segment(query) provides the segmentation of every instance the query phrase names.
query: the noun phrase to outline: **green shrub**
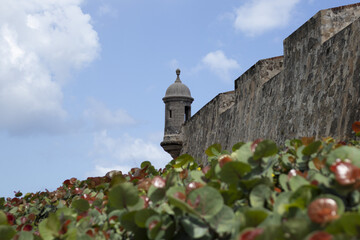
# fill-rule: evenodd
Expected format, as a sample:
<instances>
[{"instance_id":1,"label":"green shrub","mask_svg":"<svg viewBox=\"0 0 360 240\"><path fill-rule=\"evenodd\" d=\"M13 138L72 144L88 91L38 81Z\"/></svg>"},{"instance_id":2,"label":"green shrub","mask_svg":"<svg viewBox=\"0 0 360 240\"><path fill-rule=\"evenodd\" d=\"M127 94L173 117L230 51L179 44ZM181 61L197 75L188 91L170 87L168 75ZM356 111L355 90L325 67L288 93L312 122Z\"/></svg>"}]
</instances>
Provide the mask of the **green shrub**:
<instances>
[{"instance_id":1,"label":"green shrub","mask_svg":"<svg viewBox=\"0 0 360 240\"><path fill-rule=\"evenodd\" d=\"M23 194L17 191L15 198L0 198L0 240L15 239L168 239L309 239L360 239L360 150L358 141L352 141L347 144L337 143L331 137L317 142L312 137L286 141L284 150L280 150L272 140L259 140L234 145L232 153L222 150L219 144L212 145L206 150L209 165L200 167L191 156L186 154L174 159L162 169L157 170L148 162L143 162L139 168L135 168L126 174L118 173L112 176L89 178L83 182L74 178L66 180L56 191Z\"/></svg>"}]
</instances>

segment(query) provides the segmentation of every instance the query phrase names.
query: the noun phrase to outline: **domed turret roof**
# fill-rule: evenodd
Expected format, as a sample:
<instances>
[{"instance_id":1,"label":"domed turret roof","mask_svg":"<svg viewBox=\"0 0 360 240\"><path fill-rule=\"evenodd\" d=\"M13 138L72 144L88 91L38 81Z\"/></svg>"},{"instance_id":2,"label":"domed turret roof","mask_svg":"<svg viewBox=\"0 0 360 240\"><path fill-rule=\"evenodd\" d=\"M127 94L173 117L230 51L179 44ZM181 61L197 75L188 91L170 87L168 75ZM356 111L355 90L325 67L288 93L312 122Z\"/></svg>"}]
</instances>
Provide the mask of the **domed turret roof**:
<instances>
[{"instance_id":1,"label":"domed turret roof","mask_svg":"<svg viewBox=\"0 0 360 240\"><path fill-rule=\"evenodd\" d=\"M192 98L191 95L189 88L184 84L181 81L179 77L180 73L180 69L177 69L176 72L177 76L176 81L167 88L166 93L164 98L173 97L183 97Z\"/></svg>"}]
</instances>

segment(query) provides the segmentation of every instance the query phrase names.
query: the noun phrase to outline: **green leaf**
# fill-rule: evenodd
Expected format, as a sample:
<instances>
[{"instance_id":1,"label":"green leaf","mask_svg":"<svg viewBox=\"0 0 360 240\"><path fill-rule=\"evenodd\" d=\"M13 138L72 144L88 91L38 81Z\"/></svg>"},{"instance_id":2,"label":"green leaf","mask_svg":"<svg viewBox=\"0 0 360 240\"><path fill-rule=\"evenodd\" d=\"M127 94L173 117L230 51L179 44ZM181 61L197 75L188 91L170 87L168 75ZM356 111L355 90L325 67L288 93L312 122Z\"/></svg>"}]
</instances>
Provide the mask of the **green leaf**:
<instances>
[{"instance_id":1,"label":"green leaf","mask_svg":"<svg viewBox=\"0 0 360 240\"><path fill-rule=\"evenodd\" d=\"M284 191L290 191L288 184L288 176L284 174L280 174L279 178L279 182L281 186Z\"/></svg>"},{"instance_id":2,"label":"green leaf","mask_svg":"<svg viewBox=\"0 0 360 240\"><path fill-rule=\"evenodd\" d=\"M156 239L158 236L159 232L163 232L164 231L160 231L160 229L162 225L162 221L160 217L161 216L156 215L152 215L154 216L149 217L146 222L146 228L148 229L147 231L147 235L149 239Z\"/></svg>"},{"instance_id":3,"label":"green leaf","mask_svg":"<svg viewBox=\"0 0 360 240\"><path fill-rule=\"evenodd\" d=\"M151 167L152 166L151 162L147 161L143 161L140 165L141 170L142 169L146 167L147 166Z\"/></svg>"},{"instance_id":4,"label":"green leaf","mask_svg":"<svg viewBox=\"0 0 360 240\"><path fill-rule=\"evenodd\" d=\"M322 142L320 141L317 141L313 142L308 145L302 150L302 154L308 156L312 155L312 154L317 152L320 147L321 145L322 147Z\"/></svg>"},{"instance_id":5,"label":"green leaf","mask_svg":"<svg viewBox=\"0 0 360 240\"><path fill-rule=\"evenodd\" d=\"M337 159L345 160L346 159L351 160L352 164L353 164L358 167L360 167L360 149L354 147L346 146L342 146L330 152L327 158L327 163L328 165L332 165L336 160Z\"/></svg>"},{"instance_id":6,"label":"green leaf","mask_svg":"<svg viewBox=\"0 0 360 240\"><path fill-rule=\"evenodd\" d=\"M175 198L175 194L179 192L184 194L185 196L185 188L180 186L173 186L167 190L166 195L168 197L169 201L169 203L175 207L177 207L182 210L186 212L193 213L195 214L195 212L193 208L188 205L185 201L185 199L180 199L176 197Z\"/></svg>"},{"instance_id":7,"label":"green leaf","mask_svg":"<svg viewBox=\"0 0 360 240\"><path fill-rule=\"evenodd\" d=\"M182 218L180 222L184 229L187 234L193 239L197 239L202 237L208 233L208 226L204 222L197 218L191 216L187 216L189 217Z\"/></svg>"},{"instance_id":8,"label":"green leaf","mask_svg":"<svg viewBox=\"0 0 360 240\"><path fill-rule=\"evenodd\" d=\"M93 240L93 238L86 234L80 234L82 233L78 234L77 234L76 238L73 240L77 239L75 240ZM71 234L75 234L77 232L73 231L72 230ZM66 240L69 240L67 236ZM72 238L72 235L71 236Z\"/></svg>"},{"instance_id":9,"label":"green leaf","mask_svg":"<svg viewBox=\"0 0 360 240\"><path fill-rule=\"evenodd\" d=\"M257 160L261 158L268 157L274 155L279 151L275 142L271 140L264 140L257 145L253 156L254 160Z\"/></svg>"},{"instance_id":10,"label":"green leaf","mask_svg":"<svg viewBox=\"0 0 360 240\"><path fill-rule=\"evenodd\" d=\"M121 174L116 174L114 175L113 175L111 179L110 186L113 187L119 184L126 182L126 178Z\"/></svg>"},{"instance_id":11,"label":"green leaf","mask_svg":"<svg viewBox=\"0 0 360 240\"><path fill-rule=\"evenodd\" d=\"M249 159L252 158L253 154L251 150L251 146L252 142L249 142L243 145L237 150L231 154L231 157L234 159L236 159L241 162L248 163Z\"/></svg>"},{"instance_id":12,"label":"green leaf","mask_svg":"<svg viewBox=\"0 0 360 240\"><path fill-rule=\"evenodd\" d=\"M120 221L120 220L122 216L122 215L126 213L126 210L124 209L120 210L115 210L110 212L108 216L109 219L114 216L116 216L118 221Z\"/></svg>"},{"instance_id":13,"label":"green leaf","mask_svg":"<svg viewBox=\"0 0 360 240\"><path fill-rule=\"evenodd\" d=\"M139 198L139 199L135 205L129 205L128 208L129 211L135 211L140 210L144 208L145 202L143 198Z\"/></svg>"},{"instance_id":14,"label":"green leaf","mask_svg":"<svg viewBox=\"0 0 360 240\"><path fill-rule=\"evenodd\" d=\"M139 227L144 228L146 227L146 222L148 218L152 216L158 214L152 209L144 209L137 211L135 215L135 222Z\"/></svg>"},{"instance_id":15,"label":"green leaf","mask_svg":"<svg viewBox=\"0 0 360 240\"><path fill-rule=\"evenodd\" d=\"M294 147L296 149L301 146L303 145L302 141L298 139L294 139L290 141L290 145Z\"/></svg>"},{"instance_id":16,"label":"green leaf","mask_svg":"<svg viewBox=\"0 0 360 240\"><path fill-rule=\"evenodd\" d=\"M293 207L295 208L304 209L309 204L314 197L319 195L320 191L316 186L312 185L304 185L300 187L295 191L293 192L289 199L289 204L285 206L288 210L289 209Z\"/></svg>"},{"instance_id":17,"label":"green leaf","mask_svg":"<svg viewBox=\"0 0 360 240\"><path fill-rule=\"evenodd\" d=\"M225 164L221 169L219 174L222 181L229 184L236 184L238 180L245 176L245 174L249 173L251 170L251 166L248 164L243 162L233 161Z\"/></svg>"},{"instance_id":18,"label":"green leaf","mask_svg":"<svg viewBox=\"0 0 360 240\"><path fill-rule=\"evenodd\" d=\"M230 188L228 189L224 189L220 190L222 196L224 200L224 203L229 206L232 206L236 200L242 199L244 195L243 192L238 190L239 189L234 188Z\"/></svg>"},{"instance_id":19,"label":"green leaf","mask_svg":"<svg viewBox=\"0 0 360 240\"><path fill-rule=\"evenodd\" d=\"M132 206L137 204L139 201L138 191L136 187L134 187L132 183L126 182L127 183L122 183L118 185L117 185L110 190L108 196L109 205L115 209L119 209L128 208L128 206Z\"/></svg>"},{"instance_id":20,"label":"green leaf","mask_svg":"<svg viewBox=\"0 0 360 240\"><path fill-rule=\"evenodd\" d=\"M338 219L329 224L330 225L326 228L326 232L327 232L334 235L338 234L345 233L349 236L359 236L360 234L360 214L358 213L346 212L348 213L345 213Z\"/></svg>"},{"instance_id":21,"label":"green leaf","mask_svg":"<svg viewBox=\"0 0 360 240\"><path fill-rule=\"evenodd\" d=\"M42 237L43 238L47 240L49 239L53 239L55 237L59 235L60 234L58 234L61 227L61 224L58 218L55 213L50 213L48 218L39 223L39 231Z\"/></svg>"},{"instance_id":22,"label":"green leaf","mask_svg":"<svg viewBox=\"0 0 360 240\"><path fill-rule=\"evenodd\" d=\"M294 193L290 192L283 192L279 194L275 201L274 208L274 212L280 215L282 215L287 211L287 207L285 207L289 204L289 200L291 196Z\"/></svg>"},{"instance_id":23,"label":"green leaf","mask_svg":"<svg viewBox=\"0 0 360 240\"><path fill-rule=\"evenodd\" d=\"M5 202L5 198L4 197L0 197L0 209L3 209L4 207Z\"/></svg>"},{"instance_id":24,"label":"green leaf","mask_svg":"<svg viewBox=\"0 0 360 240\"><path fill-rule=\"evenodd\" d=\"M284 233L282 226L277 225L273 226L274 225L264 226L264 230L262 234L255 239L258 240L287 240L290 239L284 236L286 236Z\"/></svg>"},{"instance_id":25,"label":"green leaf","mask_svg":"<svg viewBox=\"0 0 360 240\"><path fill-rule=\"evenodd\" d=\"M138 211L130 211L132 212L127 212L123 214L120 220L121 226L123 227L134 234L134 239L146 239L147 230L143 228L138 227L136 223L135 222L135 216L137 212Z\"/></svg>"},{"instance_id":26,"label":"green leaf","mask_svg":"<svg viewBox=\"0 0 360 240\"><path fill-rule=\"evenodd\" d=\"M237 144L233 145L232 150L232 152L234 152L239 149L239 148L245 144L244 142L238 142L240 143L235 143Z\"/></svg>"},{"instance_id":27,"label":"green leaf","mask_svg":"<svg viewBox=\"0 0 360 240\"><path fill-rule=\"evenodd\" d=\"M249 197L251 206L254 207L264 207L264 204L270 199L272 192L272 191L268 186L263 184L259 184L252 190Z\"/></svg>"},{"instance_id":28,"label":"green leaf","mask_svg":"<svg viewBox=\"0 0 360 240\"><path fill-rule=\"evenodd\" d=\"M177 171L182 171L182 170L190 165L194 164L194 159L191 155L187 154L184 154L176 158L175 163L173 166Z\"/></svg>"},{"instance_id":29,"label":"green leaf","mask_svg":"<svg viewBox=\"0 0 360 240\"><path fill-rule=\"evenodd\" d=\"M306 179L301 176L294 176L290 178L289 183L290 188L292 191L296 191L299 187L306 185L310 184L309 183Z\"/></svg>"},{"instance_id":30,"label":"green leaf","mask_svg":"<svg viewBox=\"0 0 360 240\"><path fill-rule=\"evenodd\" d=\"M18 240L33 240L34 238L33 233L28 231L23 231L19 233L19 237ZM0 238L1 240L1 236ZM71 240L70 238L69 240Z\"/></svg>"},{"instance_id":31,"label":"green leaf","mask_svg":"<svg viewBox=\"0 0 360 240\"><path fill-rule=\"evenodd\" d=\"M173 217L170 215L162 215L161 218L162 222L161 231L162 229L162 234L158 234L162 237L161 238L159 237L156 239L173 239L174 234L176 230L176 226Z\"/></svg>"},{"instance_id":32,"label":"green leaf","mask_svg":"<svg viewBox=\"0 0 360 240\"><path fill-rule=\"evenodd\" d=\"M192 191L188 196L188 201L190 201L192 205L192 208L200 215L206 219L208 219L214 216L222 209L223 205L223 199L219 191L211 187L205 186L200 188L199 188Z\"/></svg>"},{"instance_id":33,"label":"green leaf","mask_svg":"<svg viewBox=\"0 0 360 240\"><path fill-rule=\"evenodd\" d=\"M0 210L0 225L7 225L8 223L7 217L5 213L4 212Z\"/></svg>"},{"instance_id":34,"label":"green leaf","mask_svg":"<svg viewBox=\"0 0 360 240\"><path fill-rule=\"evenodd\" d=\"M83 199L77 199L79 200L74 200L72 203L72 208L73 208L80 212L86 212L90 207L89 202L87 200Z\"/></svg>"},{"instance_id":35,"label":"green leaf","mask_svg":"<svg viewBox=\"0 0 360 240\"><path fill-rule=\"evenodd\" d=\"M235 215L232 209L229 207L225 205L224 205L222 209L214 216L209 220L209 222L212 228L217 230L216 231L219 233L223 233L227 232L230 233L235 227Z\"/></svg>"},{"instance_id":36,"label":"green leaf","mask_svg":"<svg viewBox=\"0 0 360 240\"><path fill-rule=\"evenodd\" d=\"M245 220L245 226L248 227L256 227L260 224L268 217L269 213L269 212L263 209L249 208L248 210L244 212Z\"/></svg>"},{"instance_id":37,"label":"green leaf","mask_svg":"<svg viewBox=\"0 0 360 240\"><path fill-rule=\"evenodd\" d=\"M148 191L148 195L151 202L156 203L160 201L165 197L166 189L164 188L158 188L152 185L151 185Z\"/></svg>"},{"instance_id":38,"label":"green leaf","mask_svg":"<svg viewBox=\"0 0 360 240\"><path fill-rule=\"evenodd\" d=\"M309 222L305 219L307 218L294 218L290 219L287 219L289 220L283 222L283 230L289 235L291 239L303 240L309 231Z\"/></svg>"},{"instance_id":39,"label":"green leaf","mask_svg":"<svg viewBox=\"0 0 360 240\"><path fill-rule=\"evenodd\" d=\"M312 174L310 178L310 182L315 181L317 181L319 185L324 185L322 186L329 187L330 185L331 179L328 177L323 175L323 174L317 172L313 174Z\"/></svg>"},{"instance_id":40,"label":"green leaf","mask_svg":"<svg viewBox=\"0 0 360 240\"><path fill-rule=\"evenodd\" d=\"M242 180L240 180L240 184L241 188L245 189L249 191L253 189L254 187L260 183L262 179L259 177L254 177L254 178L247 180L248 179Z\"/></svg>"},{"instance_id":41,"label":"green leaf","mask_svg":"<svg viewBox=\"0 0 360 240\"><path fill-rule=\"evenodd\" d=\"M3 240L10 240L15 236L16 232L14 228L10 226L0 225L0 239Z\"/></svg>"},{"instance_id":42,"label":"green leaf","mask_svg":"<svg viewBox=\"0 0 360 240\"><path fill-rule=\"evenodd\" d=\"M217 156L221 154L221 150L222 148L220 144L216 143L216 144L211 145L205 152L207 156L211 157L213 156Z\"/></svg>"},{"instance_id":43,"label":"green leaf","mask_svg":"<svg viewBox=\"0 0 360 240\"><path fill-rule=\"evenodd\" d=\"M193 181L201 183L205 183L203 179L204 175L205 174L201 171L190 171L189 176L190 174L191 180L192 181Z\"/></svg>"},{"instance_id":44,"label":"green leaf","mask_svg":"<svg viewBox=\"0 0 360 240\"><path fill-rule=\"evenodd\" d=\"M286 167L288 169L289 169L293 168L293 164L294 163L290 162L289 158L293 158L295 157L291 154L286 153L288 154L284 154L281 156L281 160L285 168Z\"/></svg>"},{"instance_id":45,"label":"green leaf","mask_svg":"<svg viewBox=\"0 0 360 240\"><path fill-rule=\"evenodd\" d=\"M135 216L137 212L138 211L130 211L132 212L127 212L123 214L122 215L120 221L122 226L126 229L133 232L137 230L138 228L138 227L135 222Z\"/></svg>"}]
</instances>

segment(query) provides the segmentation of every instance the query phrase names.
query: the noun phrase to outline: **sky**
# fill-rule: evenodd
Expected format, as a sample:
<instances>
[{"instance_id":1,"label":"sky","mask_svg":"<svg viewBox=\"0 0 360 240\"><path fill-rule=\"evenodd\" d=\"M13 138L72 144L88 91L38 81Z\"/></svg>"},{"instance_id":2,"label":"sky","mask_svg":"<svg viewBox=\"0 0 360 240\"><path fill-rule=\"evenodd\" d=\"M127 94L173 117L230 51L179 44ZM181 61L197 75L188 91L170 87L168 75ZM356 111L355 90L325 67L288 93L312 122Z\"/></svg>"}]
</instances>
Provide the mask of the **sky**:
<instances>
[{"instance_id":1,"label":"sky","mask_svg":"<svg viewBox=\"0 0 360 240\"><path fill-rule=\"evenodd\" d=\"M0 197L14 197L14 191L33 192L57 189L63 181L72 177L83 179L93 176L102 176L111 169L126 171L147 160L160 169L172 158L160 147L164 126L164 104L162 100L166 90L176 79L175 69L181 68L181 81L188 86L194 99L192 106L193 114L219 93L234 90L234 80L261 59L283 55L283 40L320 10L355 3L359 1L341 0L230 0L224 1L202 0L13 0L0 0Z\"/></svg>"}]
</instances>

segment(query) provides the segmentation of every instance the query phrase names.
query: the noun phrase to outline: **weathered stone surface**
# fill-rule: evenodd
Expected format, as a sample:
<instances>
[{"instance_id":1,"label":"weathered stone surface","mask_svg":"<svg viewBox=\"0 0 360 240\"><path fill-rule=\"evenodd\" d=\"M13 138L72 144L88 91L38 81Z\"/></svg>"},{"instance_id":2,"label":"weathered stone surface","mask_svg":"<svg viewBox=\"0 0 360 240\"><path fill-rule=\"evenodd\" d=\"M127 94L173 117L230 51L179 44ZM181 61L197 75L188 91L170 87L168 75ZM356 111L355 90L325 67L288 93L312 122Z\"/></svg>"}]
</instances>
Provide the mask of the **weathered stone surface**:
<instances>
[{"instance_id":1,"label":"weathered stone surface","mask_svg":"<svg viewBox=\"0 0 360 240\"><path fill-rule=\"evenodd\" d=\"M180 77L180 69L177 69L176 72L177 77L174 83L169 86L163 99L165 106L165 119L164 136L163 140L160 144L166 152L167 152L174 158L178 157L181 151L182 147L182 139L183 135L181 132L181 128L184 122L190 118L191 114L191 104L194 100L191 96L190 90L186 85L181 82Z\"/></svg>"},{"instance_id":2,"label":"weathered stone surface","mask_svg":"<svg viewBox=\"0 0 360 240\"><path fill-rule=\"evenodd\" d=\"M196 113L193 117L182 126L182 146L181 153L189 153L200 161L205 161L204 150L213 143L221 143L225 149L231 149L232 145L240 141L247 141L259 138L267 138L275 140L281 145L286 139L307 136L314 136L318 138L331 136L341 140L345 140L353 136L351 126L354 121L360 120L360 3L347 6L324 10L319 12L284 41L284 57L278 57L259 61L235 81L235 92L221 93Z\"/></svg>"}]
</instances>

